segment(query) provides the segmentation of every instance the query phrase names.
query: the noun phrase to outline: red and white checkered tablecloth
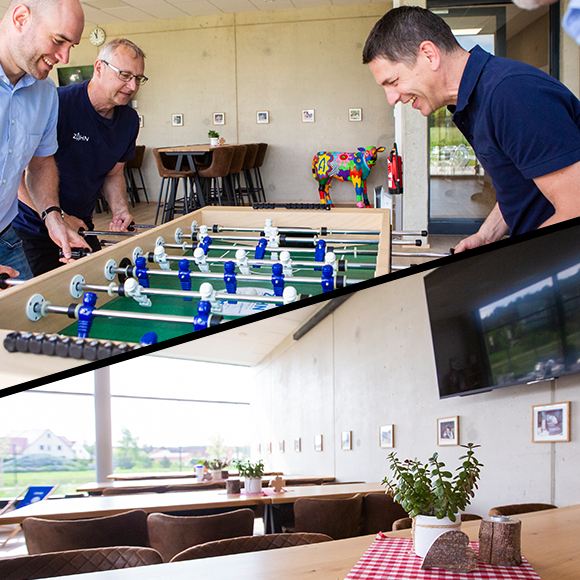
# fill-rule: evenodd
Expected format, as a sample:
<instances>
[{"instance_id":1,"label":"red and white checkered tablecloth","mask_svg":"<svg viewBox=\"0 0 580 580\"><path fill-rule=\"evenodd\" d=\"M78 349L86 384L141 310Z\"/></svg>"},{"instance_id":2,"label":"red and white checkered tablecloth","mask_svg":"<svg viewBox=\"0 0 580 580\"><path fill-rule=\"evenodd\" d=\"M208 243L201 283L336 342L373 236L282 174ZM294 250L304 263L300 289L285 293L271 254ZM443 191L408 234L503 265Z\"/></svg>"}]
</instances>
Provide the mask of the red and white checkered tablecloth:
<instances>
[{"instance_id":1,"label":"red and white checkered tablecloth","mask_svg":"<svg viewBox=\"0 0 580 580\"><path fill-rule=\"evenodd\" d=\"M523 556L521 566L507 567L494 566L478 562L475 570L468 573L456 573L437 568L421 570L422 559L411 552L413 540L405 538L392 538L379 533L369 548L347 576L345 580L540 580L540 578ZM469 546L478 552L478 542L470 542Z\"/></svg>"}]
</instances>

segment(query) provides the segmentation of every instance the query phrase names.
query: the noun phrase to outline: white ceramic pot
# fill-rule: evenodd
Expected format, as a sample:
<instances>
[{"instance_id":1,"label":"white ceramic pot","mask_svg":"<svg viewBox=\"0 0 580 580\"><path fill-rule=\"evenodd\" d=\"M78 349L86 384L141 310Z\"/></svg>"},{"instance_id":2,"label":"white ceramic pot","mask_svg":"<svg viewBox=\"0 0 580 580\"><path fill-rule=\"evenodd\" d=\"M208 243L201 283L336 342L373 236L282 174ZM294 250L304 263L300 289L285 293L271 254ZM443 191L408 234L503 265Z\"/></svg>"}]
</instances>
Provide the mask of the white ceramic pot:
<instances>
[{"instance_id":1,"label":"white ceramic pot","mask_svg":"<svg viewBox=\"0 0 580 580\"><path fill-rule=\"evenodd\" d=\"M449 531L460 531L461 525L460 517L458 514L456 522L452 522L449 518L445 518L439 519L433 516L418 515L415 519L414 530L414 546L416 555L424 558L435 540L441 535Z\"/></svg>"},{"instance_id":2,"label":"white ceramic pot","mask_svg":"<svg viewBox=\"0 0 580 580\"><path fill-rule=\"evenodd\" d=\"M210 474L212 478L213 481L222 479L222 471L220 470L210 470Z\"/></svg>"},{"instance_id":3,"label":"white ceramic pot","mask_svg":"<svg viewBox=\"0 0 580 580\"><path fill-rule=\"evenodd\" d=\"M254 494L261 493L262 489L262 482L261 478L247 477L246 476L244 485L245 493L250 494Z\"/></svg>"},{"instance_id":4,"label":"white ceramic pot","mask_svg":"<svg viewBox=\"0 0 580 580\"><path fill-rule=\"evenodd\" d=\"M214 147L219 145L219 138L210 138L210 146Z\"/></svg>"}]
</instances>

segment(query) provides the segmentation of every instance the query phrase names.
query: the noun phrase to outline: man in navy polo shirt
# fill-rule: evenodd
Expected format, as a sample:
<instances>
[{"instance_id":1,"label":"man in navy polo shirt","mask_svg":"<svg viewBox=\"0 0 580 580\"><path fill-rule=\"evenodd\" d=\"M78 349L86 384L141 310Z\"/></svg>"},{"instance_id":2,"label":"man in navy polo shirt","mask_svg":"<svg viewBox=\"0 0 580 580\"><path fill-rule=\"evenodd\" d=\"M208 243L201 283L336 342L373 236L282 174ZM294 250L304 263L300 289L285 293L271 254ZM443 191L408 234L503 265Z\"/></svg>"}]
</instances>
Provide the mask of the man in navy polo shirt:
<instances>
[{"instance_id":1,"label":"man in navy polo shirt","mask_svg":"<svg viewBox=\"0 0 580 580\"><path fill-rule=\"evenodd\" d=\"M453 120L473 148L480 162L491 178L497 194L497 204L477 233L459 243L455 251L462 251L498 240L509 232L514 235L580 216L580 102L565 86L541 71L523 63L493 56L477 46L469 53L460 47L448 25L438 16L422 8L405 6L389 11L375 26L368 38L363 53L363 62L369 66L378 84L382 85L391 106L402 101L427 116L446 105L453 114Z\"/></svg>"},{"instance_id":2,"label":"man in navy polo shirt","mask_svg":"<svg viewBox=\"0 0 580 580\"><path fill-rule=\"evenodd\" d=\"M66 223L74 229L92 229L92 217L100 189L113 214L109 229L113 231L125 231L133 219L128 206L125 180L123 175L124 163L134 157L136 140L139 129L138 114L128 105L147 78L143 75L145 55L141 49L128 39L115 39L106 44L99 53L91 80L82 84L59 87L58 148L55 158L59 173L59 196ZM49 240L46 229L34 207L24 183L19 188L19 211L13 226L23 242L26 257L35 276L59 266L59 248ZM95 250L99 249L97 238L88 235L87 240Z\"/></svg>"}]
</instances>

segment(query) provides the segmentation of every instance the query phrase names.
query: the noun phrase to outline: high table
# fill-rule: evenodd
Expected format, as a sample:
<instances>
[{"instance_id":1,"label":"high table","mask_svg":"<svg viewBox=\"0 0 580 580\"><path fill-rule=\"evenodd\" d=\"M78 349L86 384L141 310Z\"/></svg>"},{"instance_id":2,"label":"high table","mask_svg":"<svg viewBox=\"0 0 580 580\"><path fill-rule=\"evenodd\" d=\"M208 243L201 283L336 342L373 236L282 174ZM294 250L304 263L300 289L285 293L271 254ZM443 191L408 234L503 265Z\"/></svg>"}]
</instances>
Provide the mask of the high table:
<instances>
[{"instance_id":1,"label":"high table","mask_svg":"<svg viewBox=\"0 0 580 580\"><path fill-rule=\"evenodd\" d=\"M374 536L363 536L349 539L295 547L158 565L88 574L82 576L83 580L187 580L193 578L235 578L241 580L343 580L373 541ZM577 547L580 534L580 504L558 509L518 515L522 522L522 553L543 580L577 580L580 567L580 552ZM479 520L462 523L462 530L468 534L471 540L478 540ZM410 537L410 529L386 534L395 537Z\"/></svg>"}]
</instances>

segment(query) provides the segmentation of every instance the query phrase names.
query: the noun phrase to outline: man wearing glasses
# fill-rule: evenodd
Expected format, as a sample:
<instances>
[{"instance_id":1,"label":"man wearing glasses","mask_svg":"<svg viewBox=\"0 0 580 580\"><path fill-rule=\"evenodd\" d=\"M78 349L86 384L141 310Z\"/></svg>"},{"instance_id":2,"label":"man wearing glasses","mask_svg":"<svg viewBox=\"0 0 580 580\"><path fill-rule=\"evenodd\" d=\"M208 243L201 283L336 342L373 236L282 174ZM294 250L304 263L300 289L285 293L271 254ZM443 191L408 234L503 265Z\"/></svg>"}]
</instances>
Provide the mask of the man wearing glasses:
<instances>
[{"instance_id":1,"label":"man wearing glasses","mask_svg":"<svg viewBox=\"0 0 580 580\"><path fill-rule=\"evenodd\" d=\"M65 221L73 229L93 229L92 217L100 190L113 215L109 228L112 231L126 231L133 219L128 206L126 187L123 171L125 162L132 159L135 153L135 143L139 129L138 114L130 107L130 102L147 79L143 74L145 56L142 50L128 39L115 39L103 46L95 63L91 81L59 88L58 148L55 157L59 173L59 195ZM60 266L59 248L51 242L25 186L22 182L19 191L19 212L13 226L22 240L28 261L35 276ZM85 239L96 251L100 247L95 237L89 236Z\"/></svg>"}]
</instances>

